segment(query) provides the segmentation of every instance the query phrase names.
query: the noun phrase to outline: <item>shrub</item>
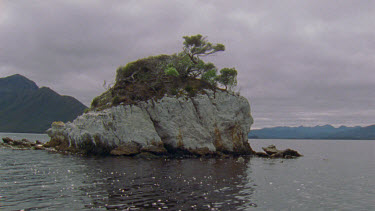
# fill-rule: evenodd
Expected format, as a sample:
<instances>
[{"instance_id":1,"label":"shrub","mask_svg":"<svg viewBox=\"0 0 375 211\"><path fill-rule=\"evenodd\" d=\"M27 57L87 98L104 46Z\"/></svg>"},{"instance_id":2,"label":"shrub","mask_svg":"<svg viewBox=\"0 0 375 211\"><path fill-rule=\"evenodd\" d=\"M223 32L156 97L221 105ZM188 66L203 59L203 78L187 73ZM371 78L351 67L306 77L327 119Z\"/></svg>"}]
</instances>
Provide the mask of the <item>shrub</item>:
<instances>
[{"instance_id":1,"label":"shrub","mask_svg":"<svg viewBox=\"0 0 375 211\"><path fill-rule=\"evenodd\" d=\"M117 105L121 103L120 98L117 96L115 96L112 100L112 104L115 105Z\"/></svg>"},{"instance_id":2,"label":"shrub","mask_svg":"<svg viewBox=\"0 0 375 211\"><path fill-rule=\"evenodd\" d=\"M169 76L173 76L175 77L179 76L179 74L176 68L172 66L168 66L164 71L165 74Z\"/></svg>"},{"instance_id":3,"label":"shrub","mask_svg":"<svg viewBox=\"0 0 375 211\"><path fill-rule=\"evenodd\" d=\"M176 88L172 88L171 91L172 96L173 95L177 95L178 94L178 90Z\"/></svg>"},{"instance_id":4,"label":"shrub","mask_svg":"<svg viewBox=\"0 0 375 211\"><path fill-rule=\"evenodd\" d=\"M99 97L95 97L92 102L91 105L91 107L97 107L99 103Z\"/></svg>"},{"instance_id":5,"label":"shrub","mask_svg":"<svg viewBox=\"0 0 375 211\"><path fill-rule=\"evenodd\" d=\"M218 82L225 86L226 91L228 87L232 87L237 85L237 70L234 68L224 68L220 70L220 74L221 73L217 78Z\"/></svg>"},{"instance_id":6,"label":"shrub","mask_svg":"<svg viewBox=\"0 0 375 211\"><path fill-rule=\"evenodd\" d=\"M207 71L202 75L202 80L204 80L208 82L212 85L216 85L217 74L217 70L215 69L211 69Z\"/></svg>"},{"instance_id":7,"label":"shrub","mask_svg":"<svg viewBox=\"0 0 375 211\"><path fill-rule=\"evenodd\" d=\"M188 93L192 92L193 88L192 86L188 85L185 87L185 91L189 92Z\"/></svg>"}]
</instances>

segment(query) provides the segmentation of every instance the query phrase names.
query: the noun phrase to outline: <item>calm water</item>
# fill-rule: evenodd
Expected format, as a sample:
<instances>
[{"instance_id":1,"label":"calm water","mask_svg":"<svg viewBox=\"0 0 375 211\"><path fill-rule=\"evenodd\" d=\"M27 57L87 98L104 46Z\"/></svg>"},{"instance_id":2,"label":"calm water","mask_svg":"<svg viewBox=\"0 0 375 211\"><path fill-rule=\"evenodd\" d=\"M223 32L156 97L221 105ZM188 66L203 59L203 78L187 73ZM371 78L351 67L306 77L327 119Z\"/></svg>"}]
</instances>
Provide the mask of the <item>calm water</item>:
<instances>
[{"instance_id":1,"label":"calm water","mask_svg":"<svg viewBox=\"0 0 375 211\"><path fill-rule=\"evenodd\" d=\"M0 209L9 210L25 209L78 210L90 209L99 210L115 209L146 210L164 209L173 210L337 210L375 210L375 141L308 140L251 140L251 146L259 152L262 146L274 144L279 148L294 148L306 156L293 160L251 158L240 164L234 159L203 159L167 160L163 159L153 160L135 159L123 157L119 158L87 158L49 153L45 151L21 151L0 149ZM12 134L22 139L26 134ZM40 136L34 135L34 139L47 140ZM0 134L0 136L9 136L9 134Z\"/></svg>"}]
</instances>

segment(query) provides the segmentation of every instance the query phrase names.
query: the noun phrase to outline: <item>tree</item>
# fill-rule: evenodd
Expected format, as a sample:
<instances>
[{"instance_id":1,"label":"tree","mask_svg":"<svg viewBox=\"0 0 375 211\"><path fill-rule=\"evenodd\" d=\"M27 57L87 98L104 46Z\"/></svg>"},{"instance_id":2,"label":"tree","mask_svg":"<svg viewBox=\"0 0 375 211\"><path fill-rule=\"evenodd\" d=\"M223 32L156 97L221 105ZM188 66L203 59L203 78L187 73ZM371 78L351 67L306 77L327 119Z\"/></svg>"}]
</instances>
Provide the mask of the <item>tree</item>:
<instances>
[{"instance_id":1,"label":"tree","mask_svg":"<svg viewBox=\"0 0 375 211\"><path fill-rule=\"evenodd\" d=\"M208 42L206 38L199 34L191 36L184 36L183 49L183 51L175 55L174 59L167 66L173 66L179 73L180 77L184 78L188 77L195 78L200 78L206 80L208 75L212 75L217 72L217 69L213 63L206 63L199 57L210 55L220 51L225 51L225 46L219 43L215 44ZM203 77L208 70L209 74ZM212 77L210 77L211 82L213 82Z\"/></svg>"},{"instance_id":2,"label":"tree","mask_svg":"<svg viewBox=\"0 0 375 211\"><path fill-rule=\"evenodd\" d=\"M213 85L216 85L217 81L217 72L216 68L214 69L212 69L207 71L203 74L201 79L206 81Z\"/></svg>"},{"instance_id":3,"label":"tree","mask_svg":"<svg viewBox=\"0 0 375 211\"><path fill-rule=\"evenodd\" d=\"M217 77L217 70L216 66L212 63L206 63L199 57L210 55L220 51L225 51L225 46L219 43L215 44L208 42L206 38L199 34L191 36L184 36L183 51L177 54L175 54L168 64L167 63L164 69L165 74L177 76L181 78L192 78L204 80L215 86L217 85L217 82L225 86L225 90L229 87L235 86L237 83L237 71L233 68L224 68L220 71L220 75Z\"/></svg>"},{"instance_id":4,"label":"tree","mask_svg":"<svg viewBox=\"0 0 375 211\"><path fill-rule=\"evenodd\" d=\"M204 56L212 54L220 51L224 51L225 50L225 46L224 45L219 43L214 45L206 40L206 37L204 37L200 34L196 34L198 35L188 36L183 36L184 40L183 45L184 45L183 50L189 57L193 63L198 64L199 60L199 56Z\"/></svg>"},{"instance_id":5,"label":"tree","mask_svg":"<svg viewBox=\"0 0 375 211\"><path fill-rule=\"evenodd\" d=\"M188 78L186 77L195 78L202 78L203 74L208 71L213 71L217 72L217 69L213 63L205 63L203 60L199 59L197 63L194 63L190 58L190 57L183 52L180 53L175 55L174 55L173 59L167 64L165 68L174 67L177 71L178 72L180 77L183 78Z\"/></svg>"},{"instance_id":6,"label":"tree","mask_svg":"<svg viewBox=\"0 0 375 211\"><path fill-rule=\"evenodd\" d=\"M220 74L217 78L217 81L223 85L224 85L226 90L227 90L228 86L230 87L238 85L237 84L237 70L234 68L224 68L220 70Z\"/></svg>"}]
</instances>

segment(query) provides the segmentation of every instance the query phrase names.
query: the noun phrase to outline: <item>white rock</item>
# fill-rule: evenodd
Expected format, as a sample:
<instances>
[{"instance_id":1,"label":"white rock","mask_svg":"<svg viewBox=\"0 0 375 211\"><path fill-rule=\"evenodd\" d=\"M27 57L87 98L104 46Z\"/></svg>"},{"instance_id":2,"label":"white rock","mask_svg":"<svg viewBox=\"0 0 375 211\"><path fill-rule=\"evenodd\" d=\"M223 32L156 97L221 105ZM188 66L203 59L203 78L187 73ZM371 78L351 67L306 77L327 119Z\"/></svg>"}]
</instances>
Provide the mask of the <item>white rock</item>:
<instances>
[{"instance_id":1,"label":"white rock","mask_svg":"<svg viewBox=\"0 0 375 211\"><path fill-rule=\"evenodd\" d=\"M243 97L233 95L223 91L214 92L210 90L205 90L206 94L201 94L191 98L187 97L164 97L157 101L152 101L142 102L136 105L121 105L109 108L102 111L91 111L80 116L72 122L67 123L64 127L53 127L47 131L50 137L62 135L73 145L77 146L86 140L91 140L95 145L98 142L105 144L111 148L115 148L125 143L133 142L138 143L141 147L166 145L170 147L184 149L194 153L196 150L214 152L219 151L237 153L253 153L247 141L247 135L253 122L250 112L250 107L248 101Z\"/></svg>"}]
</instances>

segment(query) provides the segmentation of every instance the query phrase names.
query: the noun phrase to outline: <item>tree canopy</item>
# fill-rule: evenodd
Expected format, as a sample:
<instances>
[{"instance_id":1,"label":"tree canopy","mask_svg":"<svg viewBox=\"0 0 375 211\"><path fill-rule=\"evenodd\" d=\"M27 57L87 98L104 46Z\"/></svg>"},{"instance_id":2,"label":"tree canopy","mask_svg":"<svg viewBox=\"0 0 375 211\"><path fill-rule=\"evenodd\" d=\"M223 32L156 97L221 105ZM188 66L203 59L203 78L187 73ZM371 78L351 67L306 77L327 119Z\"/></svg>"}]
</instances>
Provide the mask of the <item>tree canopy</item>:
<instances>
[{"instance_id":1,"label":"tree canopy","mask_svg":"<svg viewBox=\"0 0 375 211\"><path fill-rule=\"evenodd\" d=\"M146 101L150 99L162 99L165 95L172 96L194 96L199 93L204 93L205 89L215 90L219 87L225 87L226 90L231 89L237 84L237 72L235 68L224 68L219 71L217 67L211 62L206 62L201 58L225 50L225 46L219 43L215 44L208 42L206 37L199 34L191 36L184 36L182 51L172 55L163 55L153 56L137 60L129 63L125 66L120 66L116 71L116 80L113 86L106 86L107 91L93 100L91 109L102 109L110 106L122 104L129 105L142 101Z\"/></svg>"},{"instance_id":2,"label":"tree canopy","mask_svg":"<svg viewBox=\"0 0 375 211\"><path fill-rule=\"evenodd\" d=\"M191 60L196 64L200 61L199 56L204 56L216 53L217 52L226 50L224 45L219 43L217 44L213 44L207 41L207 38L202 36L201 34L196 34L198 35L189 36L185 36L184 35L183 50L187 56L188 55Z\"/></svg>"},{"instance_id":3,"label":"tree canopy","mask_svg":"<svg viewBox=\"0 0 375 211\"><path fill-rule=\"evenodd\" d=\"M216 66L212 63L208 62L209 63L204 62L200 57L210 55L225 50L225 46L221 43L213 44L207 41L207 37L204 37L200 34L190 36L183 36L184 41L183 44L183 51L175 55L173 60L167 65L164 72L168 75L172 75L177 76L184 78L188 77L193 78L198 78L216 86L218 83L222 85L227 89L237 85L237 71L233 68L224 68L220 71L220 75L217 75L218 70Z\"/></svg>"},{"instance_id":4,"label":"tree canopy","mask_svg":"<svg viewBox=\"0 0 375 211\"><path fill-rule=\"evenodd\" d=\"M237 85L237 70L234 68L224 68L220 70L220 74L217 78L217 81L225 86L225 90L226 89L229 87L227 86L232 87Z\"/></svg>"}]
</instances>

